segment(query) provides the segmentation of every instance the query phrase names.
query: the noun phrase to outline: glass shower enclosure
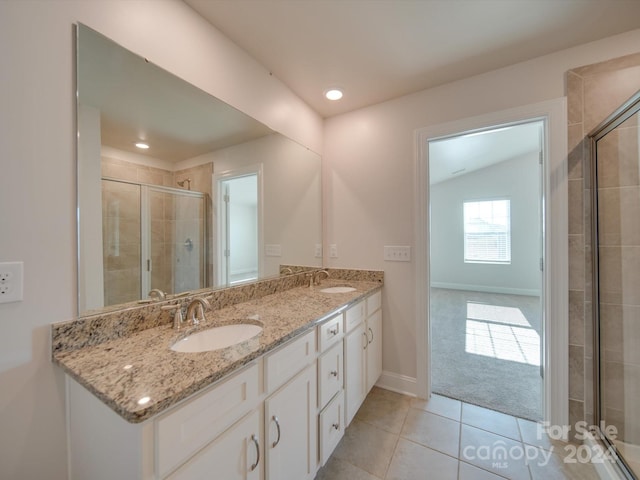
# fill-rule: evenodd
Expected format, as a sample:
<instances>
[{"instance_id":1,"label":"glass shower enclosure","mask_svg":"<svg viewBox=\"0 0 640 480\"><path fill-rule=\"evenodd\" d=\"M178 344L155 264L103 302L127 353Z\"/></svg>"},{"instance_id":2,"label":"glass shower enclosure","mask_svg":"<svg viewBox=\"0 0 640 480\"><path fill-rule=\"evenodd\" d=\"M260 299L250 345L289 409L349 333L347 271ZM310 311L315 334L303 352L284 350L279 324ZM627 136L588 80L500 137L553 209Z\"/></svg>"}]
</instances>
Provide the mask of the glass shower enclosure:
<instances>
[{"instance_id":1,"label":"glass shower enclosure","mask_svg":"<svg viewBox=\"0 0 640 480\"><path fill-rule=\"evenodd\" d=\"M166 187L141 184L104 178L102 183L104 288L104 306L113 305L144 299L153 288L170 294L205 288L207 271L206 266L207 253L206 242L206 207L205 194L198 192Z\"/></svg>"},{"instance_id":2,"label":"glass shower enclosure","mask_svg":"<svg viewBox=\"0 0 640 480\"><path fill-rule=\"evenodd\" d=\"M603 442L616 453L620 467L627 478L640 478L640 153L640 91L590 134L591 162L593 295L594 345L594 419Z\"/></svg>"}]
</instances>

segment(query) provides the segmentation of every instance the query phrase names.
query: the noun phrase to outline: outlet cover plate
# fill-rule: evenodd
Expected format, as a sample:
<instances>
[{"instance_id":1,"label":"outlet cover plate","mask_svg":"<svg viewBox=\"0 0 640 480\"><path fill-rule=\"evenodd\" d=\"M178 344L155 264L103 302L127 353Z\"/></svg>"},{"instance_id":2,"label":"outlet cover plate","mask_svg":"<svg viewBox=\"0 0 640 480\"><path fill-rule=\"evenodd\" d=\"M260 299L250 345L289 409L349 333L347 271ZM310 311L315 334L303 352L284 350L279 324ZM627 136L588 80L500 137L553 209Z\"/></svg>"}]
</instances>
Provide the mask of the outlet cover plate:
<instances>
[{"instance_id":1,"label":"outlet cover plate","mask_svg":"<svg viewBox=\"0 0 640 480\"><path fill-rule=\"evenodd\" d=\"M23 262L4 262L0 264L0 303L6 303L19 301L23 301Z\"/></svg>"}]
</instances>

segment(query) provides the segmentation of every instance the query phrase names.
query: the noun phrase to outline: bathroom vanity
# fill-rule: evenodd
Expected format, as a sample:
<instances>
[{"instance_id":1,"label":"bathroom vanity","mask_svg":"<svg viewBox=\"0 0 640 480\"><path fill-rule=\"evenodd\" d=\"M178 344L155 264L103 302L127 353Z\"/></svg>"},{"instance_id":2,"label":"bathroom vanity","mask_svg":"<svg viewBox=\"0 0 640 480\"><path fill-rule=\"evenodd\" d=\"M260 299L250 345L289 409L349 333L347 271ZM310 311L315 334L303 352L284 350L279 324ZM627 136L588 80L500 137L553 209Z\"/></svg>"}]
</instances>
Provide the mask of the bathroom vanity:
<instances>
[{"instance_id":1,"label":"bathroom vanity","mask_svg":"<svg viewBox=\"0 0 640 480\"><path fill-rule=\"evenodd\" d=\"M53 361L67 373L71 478L192 479L202 478L292 480L313 479L339 442L347 426L381 372L381 280L374 281L326 279L320 287L299 286L207 312L205 321L196 327L198 331L247 319L264 326L260 335L227 348L197 353L175 352L170 347L187 332L176 332L169 321L127 335L121 319L101 320L92 324L121 331L92 342L88 325L75 324L88 319L53 324ZM352 291L322 292L323 288L348 284Z\"/></svg>"}]
</instances>

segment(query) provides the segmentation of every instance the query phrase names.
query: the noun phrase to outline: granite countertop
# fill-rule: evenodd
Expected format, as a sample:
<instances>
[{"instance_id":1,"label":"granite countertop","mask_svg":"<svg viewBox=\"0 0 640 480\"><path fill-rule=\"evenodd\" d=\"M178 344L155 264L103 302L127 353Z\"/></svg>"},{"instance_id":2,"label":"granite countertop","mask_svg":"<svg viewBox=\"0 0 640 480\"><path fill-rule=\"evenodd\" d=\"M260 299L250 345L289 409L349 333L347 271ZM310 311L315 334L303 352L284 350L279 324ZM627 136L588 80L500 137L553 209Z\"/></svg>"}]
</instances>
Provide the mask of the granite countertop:
<instances>
[{"instance_id":1,"label":"granite countertop","mask_svg":"<svg viewBox=\"0 0 640 480\"><path fill-rule=\"evenodd\" d=\"M366 281L348 281L349 286L356 288L354 292L329 294L320 292L321 288L337 285L344 285L345 281L328 279L315 288L299 287L206 313L205 320L199 326L174 330L170 324L154 327L121 338L74 350L53 352L53 361L68 374L100 399L128 422L139 423L156 415L235 371L290 339L307 331L381 287L380 282ZM263 324L263 332L256 338L232 347L214 351L195 353L181 353L172 351L169 346L187 334L224 324L237 323L247 319Z\"/></svg>"}]
</instances>

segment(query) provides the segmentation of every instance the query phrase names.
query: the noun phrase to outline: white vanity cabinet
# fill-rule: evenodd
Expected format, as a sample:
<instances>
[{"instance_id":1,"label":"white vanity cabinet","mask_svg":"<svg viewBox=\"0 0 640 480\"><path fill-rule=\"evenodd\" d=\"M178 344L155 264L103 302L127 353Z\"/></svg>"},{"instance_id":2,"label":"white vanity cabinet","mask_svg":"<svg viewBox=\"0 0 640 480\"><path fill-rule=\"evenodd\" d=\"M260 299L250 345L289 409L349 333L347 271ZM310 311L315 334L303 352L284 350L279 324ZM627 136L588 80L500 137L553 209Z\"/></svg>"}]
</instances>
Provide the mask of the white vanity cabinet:
<instances>
[{"instance_id":1,"label":"white vanity cabinet","mask_svg":"<svg viewBox=\"0 0 640 480\"><path fill-rule=\"evenodd\" d=\"M343 313L332 318L318 327L319 333L319 355L317 363L318 371L318 408L320 412L318 418L318 455L319 467L324 465L344 434L344 394L343 390L344 368L344 349L343 345L344 329L344 322Z\"/></svg>"},{"instance_id":2,"label":"white vanity cabinet","mask_svg":"<svg viewBox=\"0 0 640 480\"><path fill-rule=\"evenodd\" d=\"M226 480L259 480L263 478L262 446L260 442L260 430L261 417L258 410L254 410L227 430L175 472L168 477L169 480L187 480L219 478Z\"/></svg>"},{"instance_id":3,"label":"white vanity cabinet","mask_svg":"<svg viewBox=\"0 0 640 480\"><path fill-rule=\"evenodd\" d=\"M278 350L267 355L264 360L265 384L267 397L264 402L265 460L265 480L313 480L317 467L317 419L316 332L312 330L300 338L295 339Z\"/></svg>"},{"instance_id":4,"label":"white vanity cabinet","mask_svg":"<svg viewBox=\"0 0 640 480\"><path fill-rule=\"evenodd\" d=\"M132 424L121 418L96 397L73 380L68 379L70 463L70 479L110 480L117 478L136 480L187 479L191 480L211 478L206 469L221 458L226 458L224 467L229 474L222 477L226 480L246 479L259 480L262 468L257 456L262 444L260 439L261 429L260 415L261 411L260 381L262 362L253 362L239 372L178 405L167 412L140 424ZM236 465L231 465L230 459L235 459Z\"/></svg>"},{"instance_id":5,"label":"white vanity cabinet","mask_svg":"<svg viewBox=\"0 0 640 480\"><path fill-rule=\"evenodd\" d=\"M368 393L379 378L382 372L382 321L381 298L381 292L377 292L366 299L366 309L367 313L366 322L367 343L366 354L366 370L367 374L366 389Z\"/></svg>"},{"instance_id":6,"label":"white vanity cabinet","mask_svg":"<svg viewBox=\"0 0 640 480\"><path fill-rule=\"evenodd\" d=\"M317 441L316 378L315 365L311 365L275 393L265 400L265 467L267 480L312 480L315 476L317 465Z\"/></svg>"},{"instance_id":7,"label":"white vanity cabinet","mask_svg":"<svg viewBox=\"0 0 640 480\"><path fill-rule=\"evenodd\" d=\"M343 436L344 431L381 372L381 324L380 293L377 292L250 363L228 377L138 425L127 422L72 378L67 376L70 456L70 479L110 480L118 478L130 480L196 480L213 478L227 480L313 480L317 471L328 459Z\"/></svg>"},{"instance_id":8,"label":"white vanity cabinet","mask_svg":"<svg viewBox=\"0 0 640 480\"><path fill-rule=\"evenodd\" d=\"M345 420L348 427L366 396L378 379L382 371L382 326L381 303L381 292L377 292L345 311L345 326L346 334L344 343L345 373Z\"/></svg>"}]
</instances>

